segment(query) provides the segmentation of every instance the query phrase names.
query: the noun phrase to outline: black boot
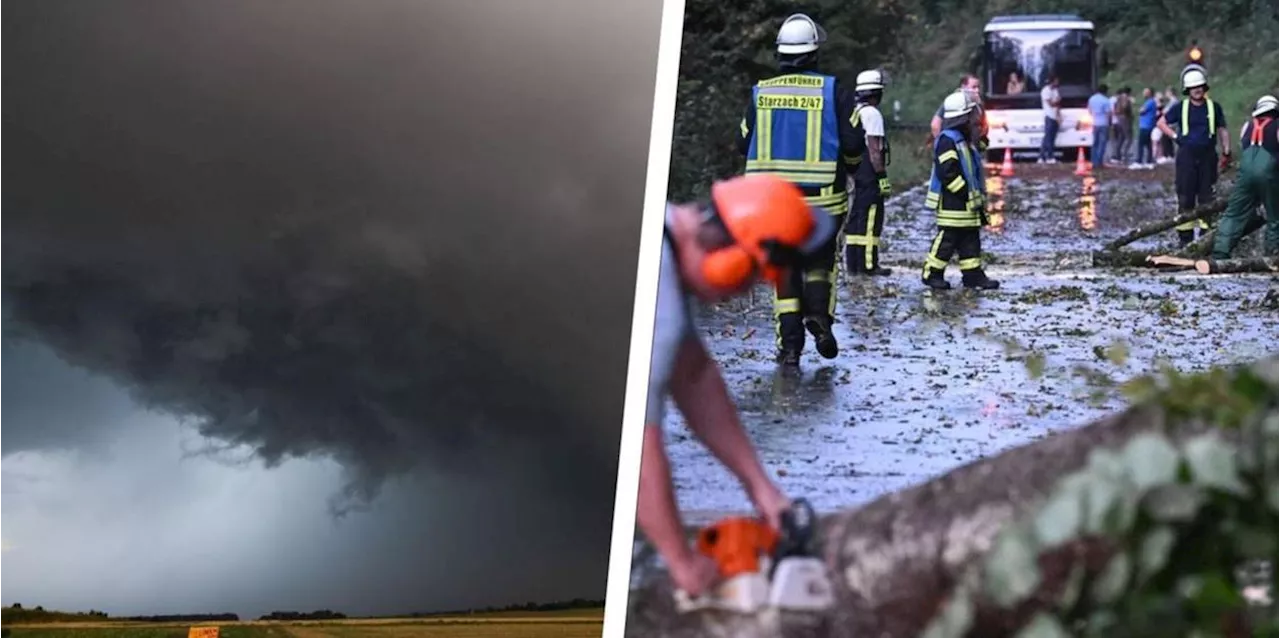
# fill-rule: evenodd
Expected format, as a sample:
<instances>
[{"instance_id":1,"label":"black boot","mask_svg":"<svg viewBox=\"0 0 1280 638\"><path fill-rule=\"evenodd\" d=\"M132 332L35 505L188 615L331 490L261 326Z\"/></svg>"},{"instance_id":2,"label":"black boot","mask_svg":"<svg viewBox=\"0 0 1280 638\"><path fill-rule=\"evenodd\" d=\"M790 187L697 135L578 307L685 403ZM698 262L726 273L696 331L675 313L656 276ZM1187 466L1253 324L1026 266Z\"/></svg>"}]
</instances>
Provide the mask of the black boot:
<instances>
[{"instance_id":1,"label":"black boot","mask_svg":"<svg viewBox=\"0 0 1280 638\"><path fill-rule=\"evenodd\" d=\"M778 317L778 326L780 338L777 362L785 366L799 366L800 357L805 345L805 328L801 314L794 312L787 312Z\"/></svg>"},{"instance_id":2,"label":"black boot","mask_svg":"<svg viewBox=\"0 0 1280 638\"><path fill-rule=\"evenodd\" d=\"M944 278L943 271L931 269L926 277L922 277L922 282L928 287L934 290L950 290L951 284Z\"/></svg>"},{"instance_id":3,"label":"black boot","mask_svg":"<svg viewBox=\"0 0 1280 638\"><path fill-rule=\"evenodd\" d=\"M865 269L859 269L854 272L850 272L853 274L863 275L863 277L887 277L893 273L893 269L889 268L884 268L884 266L878 266L869 270Z\"/></svg>"},{"instance_id":4,"label":"black boot","mask_svg":"<svg viewBox=\"0 0 1280 638\"><path fill-rule=\"evenodd\" d=\"M839 351L838 344L831 329L832 321L830 317L822 316L810 316L805 318L804 323L807 330L813 335L815 342L815 348L824 359L833 359L838 356Z\"/></svg>"},{"instance_id":5,"label":"black boot","mask_svg":"<svg viewBox=\"0 0 1280 638\"><path fill-rule=\"evenodd\" d=\"M1184 247L1192 243L1195 238L1195 234L1194 230L1180 230L1178 231L1179 242L1180 246Z\"/></svg>"},{"instance_id":6,"label":"black boot","mask_svg":"<svg viewBox=\"0 0 1280 638\"><path fill-rule=\"evenodd\" d=\"M872 258L873 266L868 269L865 265L865 256L856 254L851 250L845 254L846 273L852 276L887 276L891 274L891 269L882 267L878 264L878 253L873 253Z\"/></svg>"},{"instance_id":7,"label":"black boot","mask_svg":"<svg viewBox=\"0 0 1280 638\"><path fill-rule=\"evenodd\" d=\"M983 269L979 268L962 273L963 286L966 288L988 290L998 289L1000 285L999 281L988 278Z\"/></svg>"},{"instance_id":8,"label":"black boot","mask_svg":"<svg viewBox=\"0 0 1280 638\"><path fill-rule=\"evenodd\" d=\"M800 349L792 347L785 347L778 352L776 360L780 365L787 367L798 367L800 363L801 352Z\"/></svg>"},{"instance_id":9,"label":"black boot","mask_svg":"<svg viewBox=\"0 0 1280 638\"><path fill-rule=\"evenodd\" d=\"M847 274L853 277L878 277L887 276L892 273L892 269L881 267L876 267L869 270L862 268L846 270Z\"/></svg>"}]
</instances>

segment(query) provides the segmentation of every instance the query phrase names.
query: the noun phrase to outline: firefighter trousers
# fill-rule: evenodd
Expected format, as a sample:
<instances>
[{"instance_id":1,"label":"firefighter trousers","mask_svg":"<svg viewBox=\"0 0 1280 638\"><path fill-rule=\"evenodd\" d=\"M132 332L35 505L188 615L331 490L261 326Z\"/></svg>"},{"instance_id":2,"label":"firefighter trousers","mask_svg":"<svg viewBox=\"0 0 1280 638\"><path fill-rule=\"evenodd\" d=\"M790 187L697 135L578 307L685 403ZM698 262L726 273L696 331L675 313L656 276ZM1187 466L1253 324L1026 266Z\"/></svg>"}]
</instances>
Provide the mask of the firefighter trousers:
<instances>
[{"instance_id":1,"label":"firefighter trousers","mask_svg":"<svg viewBox=\"0 0 1280 638\"><path fill-rule=\"evenodd\" d=\"M880 194L878 184L857 184L845 234L845 263L847 272L851 274L874 272L879 268L880 247L884 224L884 197Z\"/></svg>"},{"instance_id":2,"label":"firefighter trousers","mask_svg":"<svg viewBox=\"0 0 1280 638\"><path fill-rule=\"evenodd\" d=\"M834 322L834 312L836 301L834 281L836 273L838 233L833 233L825 245L798 268L791 268L776 290L774 303L777 347L781 350L802 351L806 341L804 317L822 317L829 323ZM833 215L837 229L845 222L846 214Z\"/></svg>"},{"instance_id":3,"label":"firefighter trousers","mask_svg":"<svg viewBox=\"0 0 1280 638\"><path fill-rule=\"evenodd\" d=\"M1198 206L1210 203L1213 196L1213 187L1217 179L1217 154L1212 146L1198 147L1180 145L1175 155L1175 186L1180 212L1191 211ZM1208 224L1203 220L1195 220L1175 226L1182 244L1186 244L1195 239L1195 229L1208 230Z\"/></svg>"},{"instance_id":4,"label":"firefighter trousers","mask_svg":"<svg viewBox=\"0 0 1280 638\"><path fill-rule=\"evenodd\" d=\"M1262 224L1255 213L1260 204L1265 209L1266 243L1269 254L1275 254L1277 247L1277 196L1280 184L1277 172L1277 159L1261 147L1254 146L1243 151L1236 180L1228 200L1228 205L1217 228L1212 255L1214 259L1228 259L1242 237L1256 230Z\"/></svg>"},{"instance_id":5,"label":"firefighter trousers","mask_svg":"<svg viewBox=\"0 0 1280 638\"><path fill-rule=\"evenodd\" d=\"M940 227L931 245L922 274L924 280L942 279L949 262L953 256L958 257L958 264L964 280L968 281L983 276L981 254L981 227Z\"/></svg>"}]
</instances>

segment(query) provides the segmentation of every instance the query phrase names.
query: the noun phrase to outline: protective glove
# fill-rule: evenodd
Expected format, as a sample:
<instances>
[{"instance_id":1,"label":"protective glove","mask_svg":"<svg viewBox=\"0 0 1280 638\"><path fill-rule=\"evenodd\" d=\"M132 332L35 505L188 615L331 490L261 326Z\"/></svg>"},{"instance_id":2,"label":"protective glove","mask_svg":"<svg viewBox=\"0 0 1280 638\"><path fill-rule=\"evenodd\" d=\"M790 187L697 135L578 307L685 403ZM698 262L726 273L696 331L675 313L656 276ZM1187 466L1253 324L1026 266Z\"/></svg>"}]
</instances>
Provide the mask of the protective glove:
<instances>
[{"instance_id":1,"label":"protective glove","mask_svg":"<svg viewBox=\"0 0 1280 638\"><path fill-rule=\"evenodd\" d=\"M879 193L882 197L887 198L891 195L892 189L891 181L886 175L882 174L878 176Z\"/></svg>"},{"instance_id":2,"label":"protective glove","mask_svg":"<svg viewBox=\"0 0 1280 638\"><path fill-rule=\"evenodd\" d=\"M1224 154L1220 156L1218 169L1220 173L1226 170L1230 164L1231 158L1231 154Z\"/></svg>"}]
</instances>

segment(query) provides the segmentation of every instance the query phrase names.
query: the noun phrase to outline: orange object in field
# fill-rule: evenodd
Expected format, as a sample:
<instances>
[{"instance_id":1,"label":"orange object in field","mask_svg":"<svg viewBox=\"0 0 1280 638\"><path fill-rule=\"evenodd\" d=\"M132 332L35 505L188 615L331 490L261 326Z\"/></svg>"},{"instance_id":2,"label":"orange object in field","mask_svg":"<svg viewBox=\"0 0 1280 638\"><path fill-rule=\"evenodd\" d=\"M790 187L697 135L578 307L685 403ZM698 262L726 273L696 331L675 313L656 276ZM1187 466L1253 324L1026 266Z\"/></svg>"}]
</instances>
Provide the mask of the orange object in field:
<instances>
[{"instance_id":1,"label":"orange object in field","mask_svg":"<svg viewBox=\"0 0 1280 638\"><path fill-rule=\"evenodd\" d=\"M761 554L772 555L779 540L778 533L765 522L748 518L727 518L699 531L697 547L700 552L711 558L718 564L722 577L729 578L745 573L759 572Z\"/></svg>"}]
</instances>

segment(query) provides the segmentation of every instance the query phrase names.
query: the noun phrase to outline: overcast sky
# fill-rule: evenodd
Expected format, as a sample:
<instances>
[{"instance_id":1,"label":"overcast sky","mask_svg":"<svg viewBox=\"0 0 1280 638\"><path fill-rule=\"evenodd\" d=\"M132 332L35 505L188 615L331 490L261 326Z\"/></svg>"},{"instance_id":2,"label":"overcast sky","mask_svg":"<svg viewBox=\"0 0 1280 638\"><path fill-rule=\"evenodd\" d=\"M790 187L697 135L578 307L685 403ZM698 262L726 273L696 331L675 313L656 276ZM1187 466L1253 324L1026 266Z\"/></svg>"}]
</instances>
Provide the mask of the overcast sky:
<instances>
[{"instance_id":1,"label":"overcast sky","mask_svg":"<svg viewBox=\"0 0 1280 638\"><path fill-rule=\"evenodd\" d=\"M581 597L603 598L661 2L340 0L42 2L5 3L4 218L3 485L4 603L125 614L334 609L353 615Z\"/></svg>"}]
</instances>

